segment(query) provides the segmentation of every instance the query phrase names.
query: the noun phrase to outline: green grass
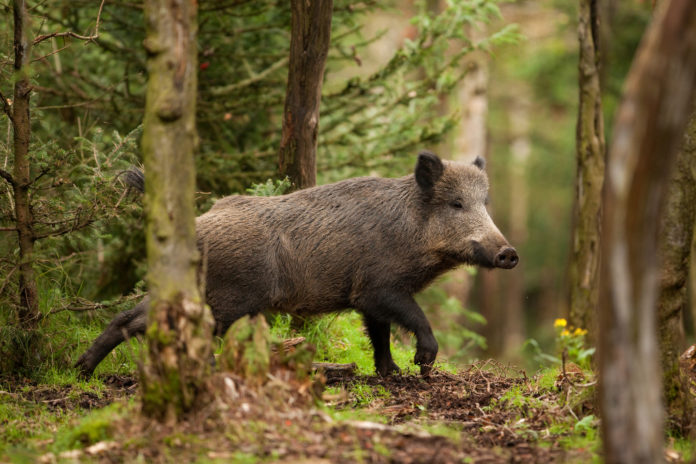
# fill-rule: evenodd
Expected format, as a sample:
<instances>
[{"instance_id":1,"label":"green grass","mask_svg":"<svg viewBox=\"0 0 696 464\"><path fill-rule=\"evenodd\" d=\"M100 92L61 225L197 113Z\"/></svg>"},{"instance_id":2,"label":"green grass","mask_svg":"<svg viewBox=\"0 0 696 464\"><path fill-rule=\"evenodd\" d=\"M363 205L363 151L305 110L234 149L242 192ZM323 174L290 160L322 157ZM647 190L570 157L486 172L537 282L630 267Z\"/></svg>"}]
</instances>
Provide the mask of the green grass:
<instances>
[{"instance_id":1,"label":"green grass","mask_svg":"<svg viewBox=\"0 0 696 464\"><path fill-rule=\"evenodd\" d=\"M79 408L68 410L57 409L52 411L44 404L4 395L0 397L0 461L5 455L12 462L36 462L36 450L44 447L49 443L48 450L58 452L95 442L105 437L108 426L112 423L117 406L113 406L91 412L87 412ZM86 414L77 427L73 427L74 421Z\"/></svg>"},{"instance_id":2,"label":"green grass","mask_svg":"<svg viewBox=\"0 0 696 464\"><path fill-rule=\"evenodd\" d=\"M334 420L338 422L347 421L366 421L380 423L386 423L388 419L386 416L363 408L348 408L338 409L320 404L320 407L323 411L325 413Z\"/></svg>"},{"instance_id":3,"label":"green grass","mask_svg":"<svg viewBox=\"0 0 696 464\"><path fill-rule=\"evenodd\" d=\"M362 384L353 384L349 390L355 400L353 406L358 408L368 406L372 404L379 399L387 399L392 395L381 385L373 386Z\"/></svg>"},{"instance_id":4,"label":"green grass","mask_svg":"<svg viewBox=\"0 0 696 464\"><path fill-rule=\"evenodd\" d=\"M677 452L681 456L682 462L696 462L696 441L693 440L687 437L681 437L679 438L672 438L668 439L668 448L670 448Z\"/></svg>"},{"instance_id":5,"label":"green grass","mask_svg":"<svg viewBox=\"0 0 696 464\"><path fill-rule=\"evenodd\" d=\"M272 315L271 334L278 339L282 339L303 336L316 347L317 351L315 361L321 362L344 363L356 362L358 374L369 375L374 374L373 350L368 337L365 332L361 316L355 310L311 319L304 322L298 330L293 329L291 316L284 314ZM417 367L413 363L415 349L411 346L401 343L398 337L392 336L391 349L394 360L404 373L409 372L418 372Z\"/></svg>"},{"instance_id":6,"label":"green grass","mask_svg":"<svg viewBox=\"0 0 696 464\"><path fill-rule=\"evenodd\" d=\"M427 424L421 424L421 428L432 435L442 436L447 438L453 441L460 441L463 430L463 425L452 423L429 423Z\"/></svg>"},{"instance_id":7,"label":"green grass","mask_svg":"<svg viewBox=\"0 0 696 464\"><path fill-rule=\"evenodd\" d=\"M40 320L37 329L30 333L26 333L15 326L10 314L4 313L0 314L0 372L13 373L16 377L27 378L39 383L60 384L74 383L79 381L72 367L79 357L101 333L116 311L99 310L87 313L73 313L69 311L63 311L51 314ZM95 374L108 373L128 374L136 371L136 362L139 358L141 347L136 339L120 345L106 357L97 368ZM40 305L43 315L62 304L55 292L41 292ZM28 364L22 370L16 363L16 353L18 349L28 352ZM132 303L119 309L127 309Z\"/></svg>"},{"instance_id":8,"label":"green grass","mask_svg":"<svg viewBox=\"0 0 696 464\"><path fill-rule=\"evenodd\" d=\"M80 409L51 411L42 403L22 400L15 392L0 394L0 460L8 459L12 462L35 462L39 453L52 452L57 454L66 450L83 447L101 440L110 439L111 425L117 416L127 414L136 399L131 399L130 404L116 404L100 410L86 411ZM39 367L28 376L31 381L48 386L71 386L75 388L67 395L77 395L86 391L101 394L106 387L97 376L85 382L71 366L101 332L111 317L111 311L90 316L73 314L66 311L47 318L39 330L41 343ZM532 430L518 418L527 417L536 410L562 406L550 402L559 367L542 370L528 383L514 386L484 409L504 408L514 410L517 419L508 424L514 431L543 444L557 439L566 450L585 449L597 456L599 445L597 419L589 415L576 420L570 415L551 424L547 433ZM302 335L317 348L316 361L343 363L355 362L360 375L374 375L372 347L364 329L362 318L357 312L351 311L315 318L294 329L289 315L272 315L272 335L278 340ZM371 406L390 397L390 392L383 387L357 383L348 388L353 402L342 409L321 406L324 411L337 422L351 420L385 423L389 418L370 410ZM136 339L118 346L97 368L96 375L108 373L136 374L142 346ZM404 373L419 373L419 368L412 363L415 352L413 337L396 328L391 337L391 348L394 359ZM418 423L419 427L434 435L444 436L452 440L461 440L462 432L456 424ZM673 440L673 448L686 458L691 459L696 455L695 447L686 440ZM592 395L591 389L581 389L581 394L571 396L569 405L573 410ZM253 442L263 429L256 430L251 423L244 423L244 436ZM231 458L231 462L259 462L257 457L240 452ZM440 358L436 366L455 373L458 367ZM17 385L0 381L0 390L8 391ZM202 456L198 462L216 462ZM333 388L326 393L339 393L341 389ZM140 446L136 438L129 446ZM361 459L360 450L352 458ZM389 449L380 450L389 457ZM170 437L180 441L182 437Z\"/></svg>"},{"instance_id":9,"label":"green grass","mask_svg":"<svg viewBox=\"0 0 696 464\"><path fill-rule=\"evenodd\" d=\"M84 447L107 439L111 437L112 427L115 419L123 414L124 409L122 403L115 403L98 410L92 411L83 418L79 422L76 426L63 429L56 436L54 447L55 452Z\"/></svg>"}]
</instances>

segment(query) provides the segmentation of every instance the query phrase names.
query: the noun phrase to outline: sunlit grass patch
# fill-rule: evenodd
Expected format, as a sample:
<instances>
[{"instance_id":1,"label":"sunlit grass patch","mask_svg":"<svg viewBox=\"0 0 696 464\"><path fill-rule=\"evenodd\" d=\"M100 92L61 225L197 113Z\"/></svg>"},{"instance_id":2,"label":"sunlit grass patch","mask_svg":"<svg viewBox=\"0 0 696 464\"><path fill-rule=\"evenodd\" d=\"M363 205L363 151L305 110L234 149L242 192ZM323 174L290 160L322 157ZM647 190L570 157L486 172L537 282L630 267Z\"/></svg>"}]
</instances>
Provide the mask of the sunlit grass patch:
<instances>
[{"instance_id":1,"label":"sunlit grass patch","mask_svg":"<svg viewBox=\"0 0 696 464\"><path fill-rule=\"evenodd\" d=\"M357 374L370 375L374 374L373 350L369 338L365 332L362 318L355 310L311 319L302 322L297 328L293 327L292 318L286 314L278 314L271 316L272 323L271 328L272 335L280 340L299 336L303 336L316 347L315 361L337 363L355 363L357 367ZM416 372L417 366L413 365L415 350L412 346L403 344L398 337L392 336L391 349L394 360L404 373L409 372Z\"/></svg>"}]
</instances>

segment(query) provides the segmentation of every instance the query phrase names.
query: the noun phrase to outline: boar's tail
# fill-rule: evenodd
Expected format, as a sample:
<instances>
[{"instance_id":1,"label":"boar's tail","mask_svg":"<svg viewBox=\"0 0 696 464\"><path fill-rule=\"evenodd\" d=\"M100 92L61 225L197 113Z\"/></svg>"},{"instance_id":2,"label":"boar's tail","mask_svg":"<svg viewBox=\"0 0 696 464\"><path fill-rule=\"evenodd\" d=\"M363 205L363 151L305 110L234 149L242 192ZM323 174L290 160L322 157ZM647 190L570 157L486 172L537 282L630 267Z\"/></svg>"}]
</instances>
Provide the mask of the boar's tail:
<instances>
[{"instance_id":1,"label":"boar's tail","mask_svg":"<svg viewBox=\"0 0 696 464\"><path fill-rule=\"evenodd\" d=\"M131 309L120 313L113 319L104 331L93 343L90 347L78 360L74 366L79 369L82 377L89 378L93 373L98 364L117 346L127 339L139 334L144 334L146 329L147 315L147 309L149 305L149 298L145 297L141 302Z\"/></svg>"},{"instance_id":2,"label":"boar's tail","mask_svg":"<svg viewBox=\"0 0 696 464\"><path fill-rule=\"evenodd\" d=\"M144 193L144 189L145 177L144 173L140 168L132 167L128 169L120 172L117 176L117 178L122 176L122 180L129 189L133 189L140 193Z\"/></svg>"}]
</instances>

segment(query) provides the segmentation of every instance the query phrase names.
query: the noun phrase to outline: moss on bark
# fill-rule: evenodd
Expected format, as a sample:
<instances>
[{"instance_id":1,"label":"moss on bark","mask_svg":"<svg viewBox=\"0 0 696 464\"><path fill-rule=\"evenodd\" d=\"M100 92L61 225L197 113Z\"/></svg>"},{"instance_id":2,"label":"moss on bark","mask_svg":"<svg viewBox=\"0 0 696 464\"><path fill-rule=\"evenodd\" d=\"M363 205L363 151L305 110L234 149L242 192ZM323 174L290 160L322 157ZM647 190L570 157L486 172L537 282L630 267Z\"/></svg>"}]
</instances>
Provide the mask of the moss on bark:
<instances>
[{"instance_id":1,"label":"moss on bark","mask_svg":"<svg viewBox=\"0 0 696 464\"><path fill-rule=\"evenodd\" d=\"M195 172L193 154L196 144L195 117L197 56L196 49L196 22L197 4L195 0L147 0L145 4L146 31L147 37L144 43L148 56L148 82L142 144L147 181L146 189L148 277L151 299L147 330L148 356L141 373L143 412L166 422L176 421L193 407L210 368L212 316L202 300L197 281L199 256L196 245L194 197L195 187Z\"/></svg>"},{"instance_id":2,"label":"moss on bark","mask_svg":"<svg viewBox=\"0 0 696 464\"><path fill-rule=\"evenodd\" d=\"M604 128L601 103L598 14L596 2L592 0L580 0L578 33L580 46L579 71L579 103L576 142L576 155L577 167L572 256L570 267L570 321L573 326L585 328L589 331L588 335L593 345L596 338L596 311L598 300L602 190L604 182L605 152Z\"/></svg>"},{"instance_id":3,"label":"moss on bark","mask_svg":"<svg viewBox=\"0 0 696 464\"><path fill-rule=\"evenodd\" d=\"M270 344L271 340L269 328L263 316L257 316L253 318L245 316L233 324L225 335L222 354L220 359L222 368L235 373L245 378L248 383L260 385L266 382L270 368Z\"/></svg>"},{"instance_id":4,"label":"moss on bark","mask_svg":"<svg viewBox=\"0 0 696 464\"><path fill-rule=\"evenodd\" d=\"M678 155L669 188L668 197L661 223L660 246L660 292L657 311L664 393L671 427L675 431L687 434L693 433L694 423L694 399L689 390L689 380L679 367L679 356L685 348L683 317L688 308L687 288L691 247L696 217L696 117L692 117L684 138L684 142Z\"/></svg>"}]
</instances>

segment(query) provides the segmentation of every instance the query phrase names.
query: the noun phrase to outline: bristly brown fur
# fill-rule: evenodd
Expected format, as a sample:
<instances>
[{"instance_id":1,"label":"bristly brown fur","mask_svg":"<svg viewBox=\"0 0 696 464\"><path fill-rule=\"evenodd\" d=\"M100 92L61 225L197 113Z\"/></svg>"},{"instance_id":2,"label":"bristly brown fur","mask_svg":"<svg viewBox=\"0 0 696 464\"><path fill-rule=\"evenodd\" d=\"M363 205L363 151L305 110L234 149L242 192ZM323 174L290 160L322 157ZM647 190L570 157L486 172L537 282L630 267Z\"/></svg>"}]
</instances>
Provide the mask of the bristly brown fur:
<instances>
[{"instance_id":1,"label":"bristly brown fur","mask_svg":"<svg viewBox=\"0 0 696 464\"><path fill-rule=\"evenodd\" d=\"M414 174L394 179L370 177L356 178L275 197L228 196L220 200L196 221L199 249L206 252L206 279L207 299L216 320L216 332L221 335L237 318L269 309L301 315L310 315L354 308L362 313L375 351L376 370L383 376L398 369L389 352L389 325L394 322L414 333L418 341L415 361L426 373L438 350L429 323L412 297L443 272L464 263L488 267L515 267L517 255L494 224L484 207L489 190L487 176L478 164L443 162L434 154L422 152ZM77 363L88 375L103 357L123 339L123 329L129 334L144 330L146 301L119 315Z\"/></svg>"}]
</instances>

